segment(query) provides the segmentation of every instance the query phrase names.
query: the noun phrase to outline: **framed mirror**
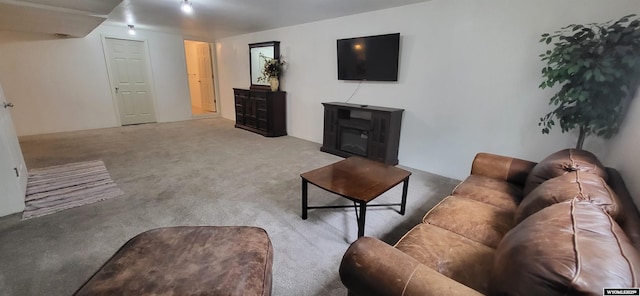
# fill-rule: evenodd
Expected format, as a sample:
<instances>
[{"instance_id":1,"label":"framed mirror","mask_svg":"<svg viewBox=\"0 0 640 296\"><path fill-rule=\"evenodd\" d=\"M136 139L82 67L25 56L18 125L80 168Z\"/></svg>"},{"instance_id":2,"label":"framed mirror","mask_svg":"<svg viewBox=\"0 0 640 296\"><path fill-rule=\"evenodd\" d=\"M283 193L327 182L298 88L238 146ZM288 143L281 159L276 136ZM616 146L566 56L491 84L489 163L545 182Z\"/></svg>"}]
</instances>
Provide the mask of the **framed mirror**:
<instances>
[{"instance_id":1,"label":"framed mirror","mask_svg":"<svg viewBox=\"0 0 640 296\"><path fill-rule=\"evenodd\" d=\"M262 73L262 69L264 68L265 60L259 56L264 55L269 58L276 58L280 57L280 41L268 41L270 42L265 42L249 44L250 71L251 89L269 89L270 87L268 81L264 81L260 82L258 80Z\"/></svg>"}]
</instances>

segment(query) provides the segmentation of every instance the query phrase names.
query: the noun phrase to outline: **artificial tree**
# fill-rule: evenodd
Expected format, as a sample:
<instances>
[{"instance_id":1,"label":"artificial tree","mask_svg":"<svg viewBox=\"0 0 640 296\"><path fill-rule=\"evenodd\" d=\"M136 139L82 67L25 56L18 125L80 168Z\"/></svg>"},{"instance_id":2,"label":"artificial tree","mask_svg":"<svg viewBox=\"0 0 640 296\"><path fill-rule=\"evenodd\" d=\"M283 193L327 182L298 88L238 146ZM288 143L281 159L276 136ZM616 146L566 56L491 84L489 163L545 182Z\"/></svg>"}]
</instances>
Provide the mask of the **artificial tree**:
<instances>
[{"instance_id":1,"label":"artificial tree","mask_svg":"<svg viewBox=\"0 0 640 296\"><path fill-rule=\"evenodd\" d=\"M543 134L548 134L557 119L563 133L579 127L579 135L576 149L582 149L586 135L594 135L609 138L617 133L626 112L629 103L637 90L640 77L640 20L634 15L628 15L615 22L611 21L600 24L595 23L585 25L573 24L553 33L544 33L539 41L553 47L539 56L546 64L542 71L543 81L539 87L543 89L557 84L561 86L560 90L550 98L549 105L556 106L553 110L539 119Z\"/></svg>"}]
</instances>

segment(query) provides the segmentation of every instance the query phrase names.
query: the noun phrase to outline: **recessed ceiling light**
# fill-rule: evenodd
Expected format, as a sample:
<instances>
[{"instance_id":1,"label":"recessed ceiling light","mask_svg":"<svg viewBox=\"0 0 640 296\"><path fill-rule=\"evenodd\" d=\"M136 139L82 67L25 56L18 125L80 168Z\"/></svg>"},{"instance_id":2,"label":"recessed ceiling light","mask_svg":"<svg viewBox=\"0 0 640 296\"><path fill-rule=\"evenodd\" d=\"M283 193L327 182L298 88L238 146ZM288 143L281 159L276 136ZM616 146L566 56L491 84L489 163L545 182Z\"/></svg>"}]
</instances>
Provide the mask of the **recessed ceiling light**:
<instances>
[{"instance_id":1,"label":"recessed ceiling light","mask_svg":"<svg viewBox=\"0 0 640 296\"><path fill-rule=\"evenodd\" d=\"M136 35L136 33L134 25L128 25L128 33L131 35Z\"/></svg>"},{"instance_id":2,"label":"recessed ceiling light","mask_svg":"<svg viewBox=\"0 0 640 296\"><path fill-rule=\"evenodd\" d=\"M183 0L181 4L181 8L184 13L191 14L193 11L192 3L188 0Z\"/></svg>"}]
</instances>

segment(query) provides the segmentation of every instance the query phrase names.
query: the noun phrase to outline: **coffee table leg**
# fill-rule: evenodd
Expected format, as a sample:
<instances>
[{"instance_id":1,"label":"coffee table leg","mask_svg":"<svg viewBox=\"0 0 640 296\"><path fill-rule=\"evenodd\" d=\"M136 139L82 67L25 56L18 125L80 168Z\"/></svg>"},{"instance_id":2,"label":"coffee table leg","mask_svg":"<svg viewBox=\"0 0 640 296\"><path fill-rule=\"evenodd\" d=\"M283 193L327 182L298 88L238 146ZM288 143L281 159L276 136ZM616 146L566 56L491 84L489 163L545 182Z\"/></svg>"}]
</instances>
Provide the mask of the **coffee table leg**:
<instances>
[{"instance_id":1,"label":"coffee table leg","mask_svg":"<svg viewBox=\"0 0 640 296\"><path fill-rule=\"evenodd\" d=\"M304 179L302 179L302 219L305 220L307 219L308 205L308 182Z\"/></svg>"},{"instance_id":2,"label":"coffee table leg","mask_svg":"<svg viewBox=\"0 0 640 296\"><path fill-rule=\"evenodd\" d=\"M403 184L403 188L402 197L400 214L403 215L405 214L406 204L407 195L409 178L408 176L404 181Z\"/></svg>"},{"instance_id":3,"label":"coffee table leg","mask_svg":"<svg viewBox=\"0 0 640 296\"><path fill-rule=\"evenodd\" d=\"M359 210L360 214L358 217L358 238L364 236L365 223L366 219L366 203L362 202L360 203L359 204Z\"/></svg>"}]
</instances>

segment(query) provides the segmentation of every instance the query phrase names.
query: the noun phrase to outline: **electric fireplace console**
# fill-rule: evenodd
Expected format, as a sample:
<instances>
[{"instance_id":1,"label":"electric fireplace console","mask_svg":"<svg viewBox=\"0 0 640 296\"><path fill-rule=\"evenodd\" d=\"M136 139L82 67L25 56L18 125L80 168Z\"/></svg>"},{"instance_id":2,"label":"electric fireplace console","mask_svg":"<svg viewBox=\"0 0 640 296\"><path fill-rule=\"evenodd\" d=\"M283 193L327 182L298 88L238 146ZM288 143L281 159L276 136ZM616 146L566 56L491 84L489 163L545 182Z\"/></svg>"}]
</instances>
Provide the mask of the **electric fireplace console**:
<instances>
[{"instance_id":1,"label":"electric fireplace console","mask_svg":"<svg viewBox=\"0 0 640 296\"><path fill-rule=\"evenodd\" d=\"M355 104L333 102L329 103L322 103L324 107L324 126L323 143L321 151L344 157L357 155L392 165L398 164L398 150L403 109L390 108Z\"/></svg>"}]
</instances>

